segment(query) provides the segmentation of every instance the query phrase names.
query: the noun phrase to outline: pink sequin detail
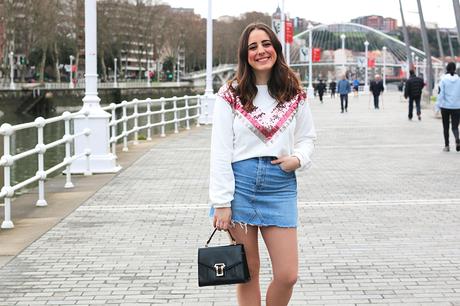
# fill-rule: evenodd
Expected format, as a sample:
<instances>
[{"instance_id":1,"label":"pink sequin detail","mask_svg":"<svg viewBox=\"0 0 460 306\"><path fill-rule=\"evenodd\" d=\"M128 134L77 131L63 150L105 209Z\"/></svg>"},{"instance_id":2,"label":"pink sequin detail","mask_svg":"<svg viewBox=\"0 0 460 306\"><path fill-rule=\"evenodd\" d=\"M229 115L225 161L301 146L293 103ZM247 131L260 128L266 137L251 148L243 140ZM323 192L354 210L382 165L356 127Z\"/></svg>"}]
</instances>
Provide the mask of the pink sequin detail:
<instances>
[{"instance_id":1,"label":"pink sequin detail","mask_svg":"<svg viewBox=\"0 0 460 306\"><path fill-rule=\"evenodd\" d=\"M291 100L281 104L279 104L268 114L255 107L253 111L247 112L244 108L239 98L237 97L226 87L221 89L218 94L220 96L230 104L233 110L237 112L247 119L251 125L256 131L259 137L263 135L263 140L266 142L270 141L276 134L291 122L291 118L295 115L298 106L300 102L306 99L306 94L303 92L295 97Z\"/></svg>"}]
</instances>

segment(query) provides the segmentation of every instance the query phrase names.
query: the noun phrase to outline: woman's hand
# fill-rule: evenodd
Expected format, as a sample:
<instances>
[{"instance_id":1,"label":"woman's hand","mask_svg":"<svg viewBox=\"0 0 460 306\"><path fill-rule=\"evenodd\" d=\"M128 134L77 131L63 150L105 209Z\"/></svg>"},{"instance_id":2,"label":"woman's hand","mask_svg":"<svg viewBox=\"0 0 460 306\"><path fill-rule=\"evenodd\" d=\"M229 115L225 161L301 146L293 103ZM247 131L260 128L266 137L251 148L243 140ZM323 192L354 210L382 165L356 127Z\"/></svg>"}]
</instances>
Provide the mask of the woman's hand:
<instances>
[{"instance_id":1,"label":"woman's hand","mask_svg":"<svg viewBox=\"0 0 460 306\"><path fill-rule=\"evenodd\" d=\"M230 226L231 222L232 213L231 208L227 207L223 207L225 208L215 208L214 214L213 225L213 226L219 230L228 230Z\"/></svg>"},{"instance_id":2,"label":"woman's hand","mask_svg":"<svg viewBox=\"0 0 460 306\"><path fill-rule=\"evenodd\" d=\"M280 157L270 162L273 164L279 164L282 170L287 171L285 172L290 172L294 171L300 167L300 161L298 157L294 156L283 156L285 157Z\"/></svg>"}]
</instances>

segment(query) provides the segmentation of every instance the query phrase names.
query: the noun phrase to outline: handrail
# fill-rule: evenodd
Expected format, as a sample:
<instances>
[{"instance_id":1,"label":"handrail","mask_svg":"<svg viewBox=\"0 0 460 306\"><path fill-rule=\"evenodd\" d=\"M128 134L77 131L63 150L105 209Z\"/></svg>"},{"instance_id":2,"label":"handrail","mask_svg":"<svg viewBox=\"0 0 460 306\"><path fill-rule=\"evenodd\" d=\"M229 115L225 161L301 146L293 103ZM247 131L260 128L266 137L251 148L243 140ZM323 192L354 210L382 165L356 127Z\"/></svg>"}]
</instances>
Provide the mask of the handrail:
<instances>
[{"instance_id":1,"label":"handrail","mask_svg":"<svg viewBox=\"0 0 460 306\"><path fill-rule=\"evenodd\" d=\"M162 87L176 87L190 83L186 81L178 83L176 81L160 82L148 82L144 80L127 80L129 81L107 82L98 82L98 88L139 88ZM85 83L83 79L77 83L71 86L70 87L69 83L63 82L59 83L55 82L49 82L41 84L37 83L29 83L15 82L15 89L23 89L30 90L33 92L39 92L44 89L56 90L73 89L85 89ZM0 83L0 90L11 90L9 82L7 83Z\"/></svg>"},{"instance_id":2,"label":"handrail","mask_svg":"<svg viewBox=\"0 0 460 306\"><path fill-rule=\"evenodd\" d=\"M4 167L4 185L0 191L0 197L4 198L4 203L5 215L1 227L5 229L14 227L11 217L11 199L14 195L16 191L25 187L38 181L38 199L35 206L47 206L45 195L44 183L48 175L62 168L66 167L66 179L65 188L74 188L71 179L70 165L76 159L86 156L88 172L89 172L89 157L91 153L89 147L84 153L71 156L71 143L78 137L85 136L88 144L91 131L88 127L83 132L72 134L70 132L70 121L77 116L85 116L88 121L89 111L71 113L66 110L62 115L47 119L39 117L32 122L14 125L5 123L0 126L0 133L4 138L4 154L0 159L0 166ZM11 168L15 162L35 154L38 154L38 160L37 171L35 175L23 181L11 186ZM37 128L37 143L35 147L18 154L12 154L10 146L11 137L15 132L31 128ZM64 121L65 133L61 139L45 144L43 132L46 124ZM48 169L45 169L44 162L44 155L47 150L65 144L65 156L64 160Z\"/></svg>"},{"instance_id":3,"label":"handrail","mask_svg":"<svg viewBox=\"0 0 460 306\"><path fill-rule=\"evenodd\" d=\"M4 138L4 154L0 159L0 167L4 167L4 185L0 192L0 198L4 197L5 216L0 228L6 229L14 227L11 217L11 200L16 191L38 181L39 196L35 206L46 206L44 182L50 174L66 167L66 179L65 188L73 188L70 167L73 161L86 157L86 174L91 175L90 162L91 151L89 138L91 131L88 127L77 133L71 134L71 121L77 117L86 116L86 126L89 127L89 111L71 113L66 110L62 115L47 119L39 117L33 122L12 125L5 123L0 126L0 133ZM128 141L132 136L134 145L139 142L139 132L143 131L147 132L146 140L151 140L154 126L160 128L160 137L166 137L166 127L173 124L174 134L179 132L180 123L185 122L185 129L190 130L190 120L196 119L196 126L200 126L199 119L204 108L207 117L207 103L201 104L205 96L196 95L189 96L153 99L149 98L141 100L123 101L117 104L113 103L101 109L112 114L108 126L110 133L109 143L112 154L116 156L117 143L122 141L122 151L128 151ZM11 168L15 162L34 154L38 154L38 162L37 171L34 176L28 178L23 181L11 186ZM37 145L32 149L13 155L10 146L11 137L15 132L30 128L37 128ZM65 157L62 162L52 166L48 169L44 169L44 155L46 150L65 144ZM45 125L52 123L58 123L63 121L65 126L64 136L60 139L44 144L43 130ZM75 142L75 138L86 136L86 148L83 153L71 155L71 149ZM159 116L159 120L155 120L155 116Z\"/></svg>"},{"instance_id":4,"label":"handrail","mask_svg":"<svg viewBox=\"0 0 460 306\"><path fill-rule=\"evenodd\" d=\"M123 138L123 145L122 152L128 152L128 138L133 135L133 144L137 144L139 139L139 131L143 130L147 131L147 140L152 140L152 128L160 126L160 137L166 137L165 129L168 124L174 124L174 133L179 133L179 123L185 121L186 123L185 129L190 130L190 120L195 119L198 127L200 125L198 119L201 114L201 107L203 96L198 95L190 96L181 97L177 97L153 99L149 98L141 100L137 99L130 101L123 101L118 104L112 103L108 106L101 108L111 113L111 119L109 123L111 134L110 141L112 154L116 155L116 145L119 140ZM152 120L154 115L160 115L160 121L156 122ZM172 119L166 121L166 114L172 113ZM140 127L139 123L140 118L147 122ZM179 116L180 111L185 111L185 115L182 119ZM178 102L183 102L185 106L178 108L177 106ZM151 111L154 106L161 108L159 110ZM194 115L190 115L190 110L196 110ZM122 132L117 134L120 123ZM145 107L145 111L139 111L139 107ZM117 118L117 110L121 109L121 113ZM132 109L132 112L128 115L128 109ZM190 104L190 101L194 101L194 104ZM172 102L172 105L168 105L168 102ZM133 127L128 129L129 124Z\"/></svg>"}]
</instances>

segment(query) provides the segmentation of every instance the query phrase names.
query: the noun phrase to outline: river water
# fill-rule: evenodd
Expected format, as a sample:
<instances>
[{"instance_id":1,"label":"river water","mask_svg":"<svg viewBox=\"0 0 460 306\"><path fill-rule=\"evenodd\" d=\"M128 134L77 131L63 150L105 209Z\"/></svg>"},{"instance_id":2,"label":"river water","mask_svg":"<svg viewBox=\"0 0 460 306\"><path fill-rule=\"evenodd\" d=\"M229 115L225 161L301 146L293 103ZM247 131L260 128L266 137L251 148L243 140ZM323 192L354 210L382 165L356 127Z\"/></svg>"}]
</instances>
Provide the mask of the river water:
<instances>
[{"instance_id":1,"label":"river water","mask_svg":"<svg viewBox=\"0 0 460 306\"><path fill-rule=\"evenodd\" d=\"M12 125L34 121L36 117L41 116L45 118L50 118L60 115L66 110L73 112L78 111L81 107L83 103L80 97L50 97L48 102L52 105L51 110L45 113L30 115L24 115L16 113L17 103L20 103L20 99L16 99L0 100L0 125L4 123L8 123ZM10 145L11 147L11 154L18 154L35 147L37 143L37 128L31 128L15 132L11 137ZM37 170L38 156L35 154L18 161L13 165L11 173L11 185L16 184L32 176L34 176ZM46 125L44 126L44 140L46 144L62 138L64 134L64 124L63 121ZM65 156L65 144L60 146L47 150L45 154L45 170L61 162ZM175 89L171 95L180 97L186 94L192 95L191 90ZM3 144L4 138L0 135L0 154L3 155ZM109 99L101 99L101 106L103 107L109 104ZM3 170L0 174L0 189L4 182ZM155 127L153 130L154 135L159 135L160 131L159 127ZM119 100L131 100L135 96L124 96ZM167 113L166 121L173 118L173 113ZM146 118L140 119L139 126L146 123ZM170 125L165 128L170 132L174 127ZM122 128L120 123L117 134L120 133ZM54 176L63 172L59 171L50 176ZM154 116L153 120L159 120L159 116ZM148 97L138 96L139 100ZM152 95L151 98L159 98L158 96ZM146 135L146 132L140 132L140 134ZM28 189L16 193L20 194ZM139 112L146 111L140 108ZM190 115L195 114L190 111ZM183 127L185 122L180 125ZM34 187L30 185L28 188Z\"/></svg>"}]
</instances>

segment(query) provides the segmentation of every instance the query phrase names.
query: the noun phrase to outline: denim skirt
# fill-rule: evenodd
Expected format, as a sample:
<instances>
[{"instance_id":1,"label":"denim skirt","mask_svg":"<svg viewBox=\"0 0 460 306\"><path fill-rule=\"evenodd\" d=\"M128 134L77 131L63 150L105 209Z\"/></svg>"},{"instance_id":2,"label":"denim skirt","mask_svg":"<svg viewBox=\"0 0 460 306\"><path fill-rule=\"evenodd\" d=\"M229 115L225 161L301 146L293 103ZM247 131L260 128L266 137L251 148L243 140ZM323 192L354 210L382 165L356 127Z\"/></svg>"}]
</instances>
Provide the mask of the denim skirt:
<instances>
[{"instance_id":1,"label":"denim skirt","mask_svg":"<svg viewBox=\"0 0 460 306\"><path fill-rule=\"evenodd\" d=\"M282 170L280 166L270 163L277 157L258 157L232 163L232 167L235 179L235 189L234 198L231 204L233 223L238 223L242 225L265 226L290 227L297 227L297 185L295 171L289 172ZM210 216L214 216L214 209L211 208Z\"/></svg>"}]
</instances>

